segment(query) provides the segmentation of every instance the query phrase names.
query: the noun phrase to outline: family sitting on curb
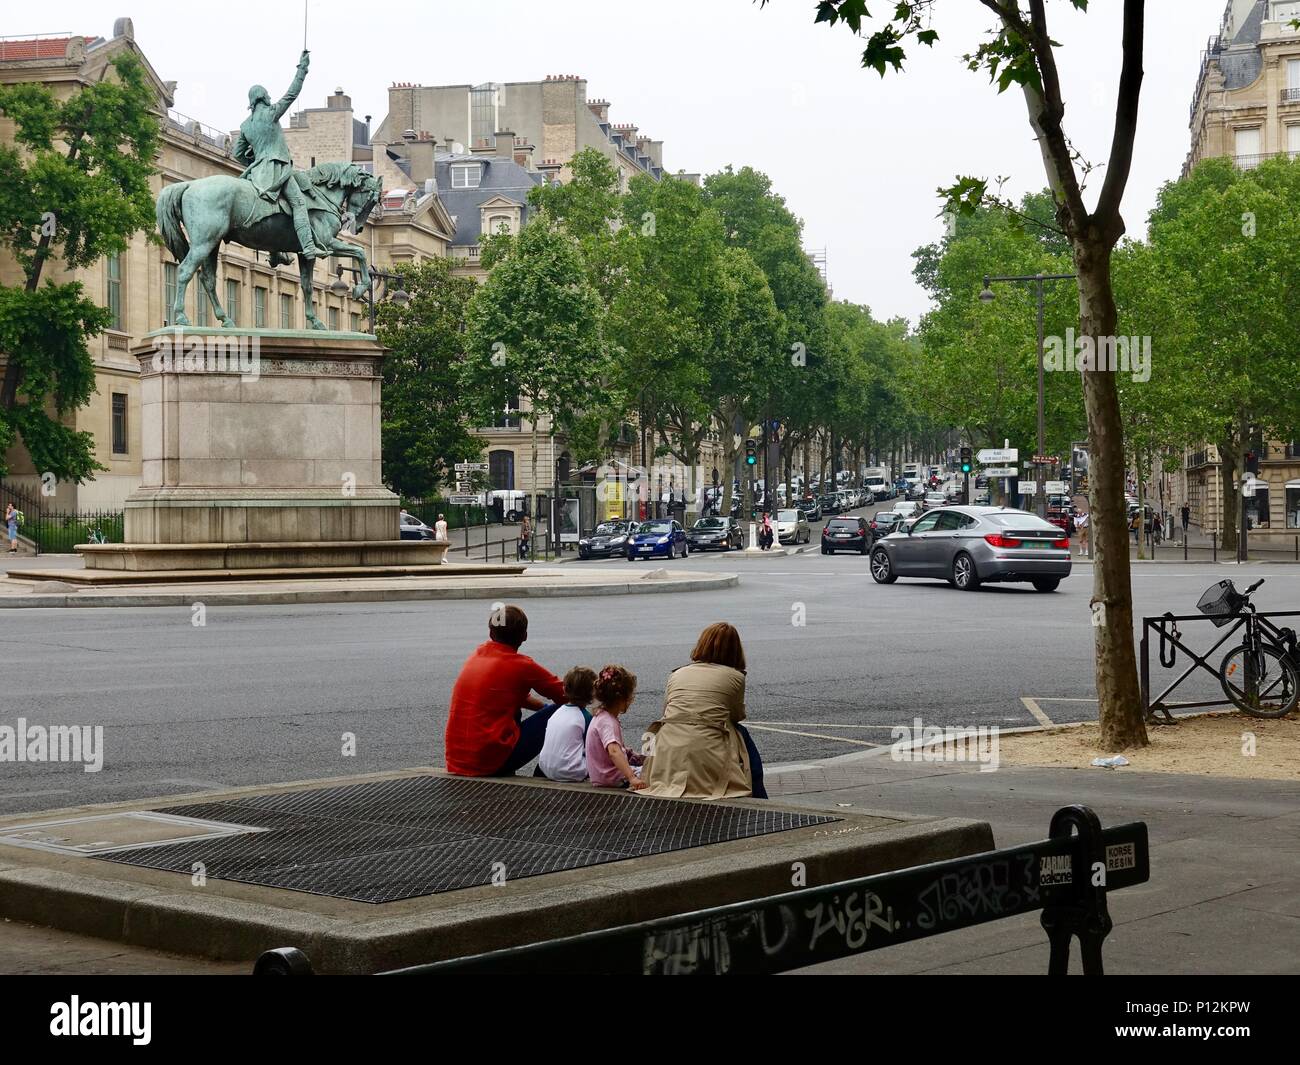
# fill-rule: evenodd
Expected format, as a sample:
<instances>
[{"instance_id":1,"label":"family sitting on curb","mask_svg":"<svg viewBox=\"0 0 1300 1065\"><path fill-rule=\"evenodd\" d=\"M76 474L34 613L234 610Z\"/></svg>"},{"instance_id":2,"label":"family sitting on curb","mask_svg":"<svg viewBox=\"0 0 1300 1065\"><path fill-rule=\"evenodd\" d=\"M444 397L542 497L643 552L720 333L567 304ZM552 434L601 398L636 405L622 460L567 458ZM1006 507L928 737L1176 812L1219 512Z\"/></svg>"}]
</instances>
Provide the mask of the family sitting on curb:
<instances>
[{"instance_id":1,"label":"family sitting on curb","mask_svg":"<svg viewBox=\"0 0 1300 1065\"><path fill-rule=\"evenodd\" d=\"M642 795L672 798L722 799L746 797L765 798L760 755L742 721L745 717L745 658L738 631L728 623L713 623L702 632L691 655L692 662L675 670L668 679L663 716L648 727L640 754L626 747L619 720L635 699L636 676L620 665L607 665L597 674L585 667L572 668L562 681L518 649L527 638L527 617L519 607L509 606L495 612L489 623L489 640L475 649L464 664L452 690L445 742L447 770L454 775L487 777L511 775L534 759L539 760L535 775L554 780L627 788Z\"/></svg>"}]
</instances>

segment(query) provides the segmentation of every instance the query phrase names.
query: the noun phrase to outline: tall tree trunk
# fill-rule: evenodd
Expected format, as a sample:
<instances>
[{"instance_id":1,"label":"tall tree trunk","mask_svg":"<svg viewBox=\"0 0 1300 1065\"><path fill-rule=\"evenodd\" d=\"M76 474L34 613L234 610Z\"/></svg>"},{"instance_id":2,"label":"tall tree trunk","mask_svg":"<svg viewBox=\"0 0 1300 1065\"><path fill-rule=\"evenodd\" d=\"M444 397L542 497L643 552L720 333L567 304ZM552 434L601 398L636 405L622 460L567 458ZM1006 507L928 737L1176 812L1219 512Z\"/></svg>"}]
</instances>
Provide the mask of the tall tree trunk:
<instances>
[{"instance_id":1,"label":"tall tree trunk","mask_svg":"<svg viewBox=\"0 0 1300 1065\"><path fill-rule=\"evenodd\" d=\"M1221 527L1222 531L1220 549L1227 553L1236 554L1238 543L1238 517L1240 505L1233 483L1234 475L1240 463L1242 449L1238 444L1234 434L1229 434L1218 444L1219 456Z\"/></svg>"},{"instance_id":2,"label":"tall tree trunk","mask_svg":"<svg viewBox=\"0 0 1300 1065\"><path fill-rule=\"evenodd\" d=\"M1142 712L1133 638L1133 612L1125 498L1125 455L1122 420L1114 372L1093 368L1082 373L1091 461L1089 504L1094 556L1092 605L1094 626L1095 677L1098 696L1102 748L1110 752L1148 744ZM1111 248L1104 240L1095 242L1075 241L1074 256L1078 272L1081 335L1095 338L1115 335L1117 315L1110 275Z\"/></svg>"}]
</instances>

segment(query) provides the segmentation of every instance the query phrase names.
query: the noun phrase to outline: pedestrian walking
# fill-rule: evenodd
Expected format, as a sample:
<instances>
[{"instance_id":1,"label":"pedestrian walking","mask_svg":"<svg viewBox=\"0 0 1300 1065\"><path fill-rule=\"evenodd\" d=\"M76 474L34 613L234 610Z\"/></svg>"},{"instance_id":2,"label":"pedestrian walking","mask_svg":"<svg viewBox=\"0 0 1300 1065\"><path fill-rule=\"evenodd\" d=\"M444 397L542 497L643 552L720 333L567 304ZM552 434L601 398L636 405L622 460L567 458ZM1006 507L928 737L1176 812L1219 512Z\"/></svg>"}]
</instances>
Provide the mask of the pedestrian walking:
<instances>
[{"instance_id":1,"label":"pedestrian walking","mask_svg":"<svg viewBox=\"0 0 1300 1065\"><path fill-rule=\"evenodd\" d=\"M1190 509L1187 503L1184 503L1180 510L1180 515L1184 541L1187 541L1187 534L1190 518Z\"/></svg>"},{"instance_id":2,"label":"pedestrian walking","mask_svg":"<svg viewBox=\"0 0 1300 1065\"><path fill-rule=\"evenodd\" d=\"M1078 535L1079 547L1078 552L1080 556L1088 556L1090 552L1089 538L1090 522L1090 517L1087 511L1081 511L1075 521L1076 528Z\"/></svg>"},{"instance_id":3,"label":"pedestrian walking","mask_svg":"<svg viewBox=\"0 0 1300 1065\"><path fill-rule=\"evenodd\" d=\"M1140 543L1140 537L1142 529L1142 510L1140 506L1134 511L1130 520L1129 527L1135 545Z\"/></svg>"},{"instance_id":4,"label":"pedestrian walking","mask_svg":"<svg viewBox=\"0 0 1300 1065\"><path fill-rule=\"evenodd\" d=\"M523 560L531 557L531 546L532 530L529 516L525 514L522 519L518 534L517 547L517 560Z\"/></svg>"},{"instance_id":5,"label":"pedestrian walking","mask_svg":"<svg viewBox=\"0 0 1300 1065\"><path fill-rule=\"evenodd\" d=\"M435 539L439 541L445 541L449 540L449 528L444 514L440 513L437 518L435 525Z\"/></svg>"},{"instance_id":6,"label":"pedestrian walking","mask_svg":"<svg viewBox=\"0 0 1300 1065\"><path fill-rule=\"evenodd\" d=\"M1155 514L1152 519L1152 534L1153 544L1159 545L1163 539L1163 523L1161 515Z\"/></svg>"},{"instance_id":7,"label":"pedestrian walking","mask_svg":"<svg viewBox=\"0 0 1300 1065\"><path fill-rule=\"evenodd\" d=\"M6 504L5 515L5 522L9 544L9 553L17 554L18 546L18 511L11 502Z\"/></svg>"},{"instance_id":8,"label":"pedestrian walking","mask_svg":"<svg viewBox=\"0 0 1300 1065\"><path fill-rule=\"evenodd\" d=\"M770 512L764 512L760 535L760 545L762 550L766 551L771 549L774 538Z\"/></svg>"}]
</instances>

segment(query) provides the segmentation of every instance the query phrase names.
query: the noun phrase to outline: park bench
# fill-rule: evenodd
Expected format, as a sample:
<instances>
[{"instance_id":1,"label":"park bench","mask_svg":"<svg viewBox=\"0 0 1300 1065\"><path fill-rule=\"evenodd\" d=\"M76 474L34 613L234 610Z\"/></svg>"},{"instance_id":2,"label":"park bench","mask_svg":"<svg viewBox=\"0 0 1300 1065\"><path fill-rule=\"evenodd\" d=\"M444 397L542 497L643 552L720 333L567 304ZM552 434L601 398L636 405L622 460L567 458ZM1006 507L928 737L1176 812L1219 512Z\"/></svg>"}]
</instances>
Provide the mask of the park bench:
<instances>
[{"instance_id":1,"label":"park bench","mask_svg":"<svg viewBox=\"0 0 1300 1065\"><path fill-rule=\"evenodd\" d=\"M1149 880L1148 827L1140 821L1103 830L1094 811L1078 804L1057 810L1043 841L584 934L402 969L382 975L457 974L774 974L1040 910L1050 945L1049 975L1067 974L1072 937L1080 940L1083 973L1102 975L1102 944L1112 927L1107 907L1107 893ZM266 951L255 964L254 975L304 975L312 973L309 959L294 947Z\"/></svg>"}]
</instances>

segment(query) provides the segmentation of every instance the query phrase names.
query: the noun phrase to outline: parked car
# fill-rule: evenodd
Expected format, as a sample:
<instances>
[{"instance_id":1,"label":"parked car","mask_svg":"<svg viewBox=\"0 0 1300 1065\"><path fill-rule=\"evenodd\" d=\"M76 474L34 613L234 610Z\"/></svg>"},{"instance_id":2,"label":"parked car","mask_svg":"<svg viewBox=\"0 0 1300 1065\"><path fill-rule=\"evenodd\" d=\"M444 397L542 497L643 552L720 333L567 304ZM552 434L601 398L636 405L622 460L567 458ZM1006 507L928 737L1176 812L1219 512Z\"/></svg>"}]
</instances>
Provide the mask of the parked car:
<instances>
[{"instance_id":1,"label":"parked car","mask_svg":"<svg viewBox=\"0 0 1300 1065\"><path fill-rule=\"evenodd\" d=\"M867 520L862 517L834 517L829 520L822 530L821 541L821 554L831 554L843 550L853 550L864 555L868 553L872 540L872 535Z\"/></svg>"},{"instance_id":2,"label":"parked car","mask_svg":"<svg viewBox=\"0 0 1300 1065\"><path fill-rule=\"evenodd\" d=\"M834 495L828 494L822 496L819 501L821 512L826 515L838 514L840 510L840 503L838 497Z\"/></svg>"},{"instance_id":3,"label":"parked car","mask_svg":"<svg viewBox=\"0 0 1300 1065\"><path fill-rule=\"evenodd\" d=\"M820 505L816 499L812 498L806 498L798 503L798 509L804 513L806 518L810 523L821 520L822 512Z\"/></svg>"},{"instance_id":4,"label":"parked car","mask_svg":"<svg viewBox=\"0 0 1300 1065\"><path fill-rule=\"evenodd\" d=\"M698 520L686 534L687 542L692 550L700 550L715 549L720 550L743 549L745 545L745 537L740 524L736 519L728 517L706 517Z\"/></svg>"},{"instance_id":5,"label":"parked car","mask_svg":"<svg viewBox=\"0 0 1300 1065\"><path fill-rule=\"evenodd\" d=\"M419 518L402 510L400 517L399 536L401 540L436 540L436 531L425 523Z\"/></svg>"},{"instance_id":6,"label":"parked car","mask_svg":"<svg viewBox=\"0 0 1300 1065\"><path fill-rule=\"evenodd\" d=\"M639 529L639 523L635 521L621 520L612 520L599 524L589 537L581 538L578 543L579 559L616 557L625 554L628 537Z\"/></svg>"},{"instance_id":7,"label":"parked car","mask_svg":"<svg viewBox=\"0 0 1300 1065\"><path fill-rule=\"evenodd\" d=\"M690 548L683 528L676 520L654 519L642 523L637 531L629 536L626 547L628 561L644 558L664 557L669 559L688 556Z\"/></svg>"},{"instance_id":8,"label":"parked car","mask_svg":"<svg viewBox=\"0 0 1300 1065\"><path fill-rule=\"evenodd\" d=\"M881 538L896 530L903 520L903 516L895 511L877 511L869 523L869 527L872 531L873 541Z\"/></svg>"},{"instance_id":9,"label":"parked car","mask_svg":"<svg viewBox=\"0 0 1300 1065\"><path fill-rule=\"evenodd\" d=\"M809 522L803 512L798 509L784 509L777 512L775 530L778 542L784 544L810 543L811 533Z\"/></svg>"},{"instance_id":10,"label":"parked car","mask_svg":"<svg viewBox=\"0 0 1300 1065\"><path fill-rule=\"evenodd\" d=\"M960 590L975 590L983 583L1029 581L1037 591L1054 591L1071 570L1069 543L1058 528L1027 512L1003 508L964 506L941 508L924 515L905 531L893 533L877 541L871 552L871 573L877 583L893 583L899 577L926 577L944 579Z\"/></svg>"}]
</instances>

